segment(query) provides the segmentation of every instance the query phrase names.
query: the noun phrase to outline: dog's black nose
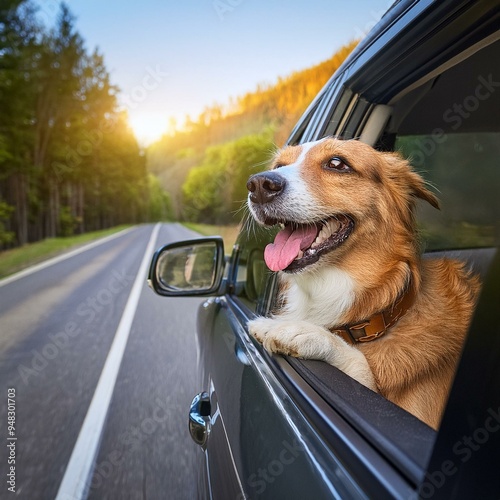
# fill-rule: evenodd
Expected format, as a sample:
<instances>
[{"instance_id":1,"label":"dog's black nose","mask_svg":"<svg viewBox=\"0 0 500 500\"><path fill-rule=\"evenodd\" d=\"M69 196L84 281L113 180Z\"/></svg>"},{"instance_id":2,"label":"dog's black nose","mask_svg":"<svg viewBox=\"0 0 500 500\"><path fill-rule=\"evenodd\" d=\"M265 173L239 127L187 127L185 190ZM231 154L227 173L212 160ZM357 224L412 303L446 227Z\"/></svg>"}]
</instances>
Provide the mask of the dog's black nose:
<instances>
[{"instance_id":1,"label":"dog's black nose","mask_svg":"<svg viewBox=\"0 0 500 500\"><path fill-rule=\"evenodd\" d=\"M268 203L281 193L285 187L286 183L286 179L277 173L272 171L256 174L250 177L247 183L247 188L250 193L250 200L255 203L260 204Z\"/></svg>"}]
</instances>

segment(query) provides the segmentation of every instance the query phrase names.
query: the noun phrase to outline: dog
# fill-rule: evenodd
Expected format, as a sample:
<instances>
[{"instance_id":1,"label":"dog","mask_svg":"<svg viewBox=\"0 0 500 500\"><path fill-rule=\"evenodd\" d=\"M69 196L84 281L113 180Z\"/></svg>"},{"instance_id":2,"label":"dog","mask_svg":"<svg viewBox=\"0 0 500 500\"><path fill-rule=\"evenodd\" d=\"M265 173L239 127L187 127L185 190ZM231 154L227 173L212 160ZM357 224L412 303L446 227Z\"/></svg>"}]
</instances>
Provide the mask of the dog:
<instances>
[{"instance_id":1,"label":"dog","mask_svg":"<svg viewBox=\"0 0 500 500\"><path fill-rule=\"evenodd\" d=\"M327 362L411 413L434 429L438 428L480 286L478 278L471 274L461 262L444 258L421 259L414 212L417 198L439 209L439 202L423 180L399 154L379 151L357 140L345 140L329 137L318 141L286 147L276 154L270 170L251 176L247 183L249 211L255 220L263 226L282 225L274 241L265 248L264 257L267 267L279 274L280 308L269 317L260 317L249 322L249 332L270 352Z\"/></svg>"}]
</instances>

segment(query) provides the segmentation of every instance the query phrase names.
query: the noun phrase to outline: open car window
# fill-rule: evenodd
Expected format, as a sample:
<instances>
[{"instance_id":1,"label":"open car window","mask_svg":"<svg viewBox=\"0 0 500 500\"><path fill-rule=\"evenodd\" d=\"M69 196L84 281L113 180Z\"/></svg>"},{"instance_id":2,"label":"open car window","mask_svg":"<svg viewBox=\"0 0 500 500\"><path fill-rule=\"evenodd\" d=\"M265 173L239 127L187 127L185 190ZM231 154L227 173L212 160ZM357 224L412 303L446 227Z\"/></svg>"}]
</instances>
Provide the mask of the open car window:
<instances>
[{"instance_id":1,"label":"open car window","mask_svg":"<svg viewBox=\"0 0 500 500\"><path fill-rule=\"evenodd\" d=\"M444 135L440 143L434 145L435 138L430 134L398 136L394 147L405 156L411 158L419 154L423 161L418 163L413 160L414 166L431 186L436 186L442 207L439 213L430 208L421 204L418 216L422 236L426 243L426 250L439 250L453 248L485 247L492 246L495 240L494 228L499 216L498 186L500 185L500 169L497 162L500 157L500 132L464 132ZM420 152L424 144L435 150L432 155L424 155Z\"/></svg>"},{"instance_id":2,"label":"open car window","mask_svg":"<svg viewBox=\"0 0 500 500\"><path fill-rule=\"evenodd\" d=\"M249 220L250 227L240 233L233 251L232 260L232 295L244 304L249 310L258 314L265 314L269 308L267 301L271 299L268 288L273 280L273 274L267 267L264 261L264 248L273 239L278 229L264 228Z\"/></svg>"},{"instance_id":3,"label":"open car window","mask_svg":"<svg viewBox=\"0 0 500 500\"><path fill-rule=\"evenodd\" d=\"M495 227L500 219L500 202L498 191L500 184L500 121L497 116L500 105L500 41L497 41L441 74L425 85L414 90L394 104L393 119L385 136L393 139L393 148L409 159L414 167L436 191L441 203L441 210L437 211L422 204L418 214L421 231L427 250L453 249L494 246L498 236L495 232Z\"/></svg>"}]
</instances>

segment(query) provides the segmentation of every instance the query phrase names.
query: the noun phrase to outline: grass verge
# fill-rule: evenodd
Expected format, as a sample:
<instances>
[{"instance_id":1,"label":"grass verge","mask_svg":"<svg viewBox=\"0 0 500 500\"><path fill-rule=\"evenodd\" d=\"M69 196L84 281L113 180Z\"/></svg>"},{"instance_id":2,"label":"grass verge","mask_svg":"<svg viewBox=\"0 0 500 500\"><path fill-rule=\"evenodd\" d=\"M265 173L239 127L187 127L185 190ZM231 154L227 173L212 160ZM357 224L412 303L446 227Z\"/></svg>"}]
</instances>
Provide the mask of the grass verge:
<instances>
[{"instance_id":1,"label":"grass verge","mask_svg":"<svg viewBox=\"0 0 500 500\"><path fill-rule=\"evenodd\" d=\"M3 251L0 252L0 279L24 269L30 266L61 254L66 251L77 247L89 242L115 233L124 229L129 226L122 225L109 229L86 233L81 235L67 237L49 238L38 242L25 245L21 247Z\"/></svg>"}]
</instances>

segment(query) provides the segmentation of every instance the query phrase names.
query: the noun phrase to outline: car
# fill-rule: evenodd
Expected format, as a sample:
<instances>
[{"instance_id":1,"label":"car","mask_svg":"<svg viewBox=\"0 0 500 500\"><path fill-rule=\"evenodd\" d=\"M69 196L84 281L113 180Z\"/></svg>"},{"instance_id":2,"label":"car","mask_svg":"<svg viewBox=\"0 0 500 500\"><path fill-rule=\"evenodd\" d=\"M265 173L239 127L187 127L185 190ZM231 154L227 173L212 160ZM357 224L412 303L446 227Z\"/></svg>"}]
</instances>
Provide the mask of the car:
<instances>
[{"instance_id":1,"label":"car","mask_svg":"<svg viewBox=\"0 0 500 500\"><path fill-rule=\"evenodd\" d=\"M482 277L482 288L441 424L437 431L325 362L269 354L248 333L247 322L259 315L268 316L276 303L277 276L266 268L262 251L275 235L268 229L244 226L229 257L219 236L168 244L154 254L148 279L155 292L165 296L206 296L197 314L200 370L199 393L194 396L188 419L191 436L200 447L200 468L192 473L197 479L200 498L227 499L260 498L275 499L372 498L376 499L447 498L500 498L500 341L498 311L500 303L500 256L498 251L500 208L500 3L495 0L461 1L400 0L391 7L320 92L291 133L287 145L301 144L331 135L347 139L357 139L384 151L400 151L439 193L441 212L421 206L418 215L426 255L444 254L463 260Z\"/></svg>"}]
</instances>

